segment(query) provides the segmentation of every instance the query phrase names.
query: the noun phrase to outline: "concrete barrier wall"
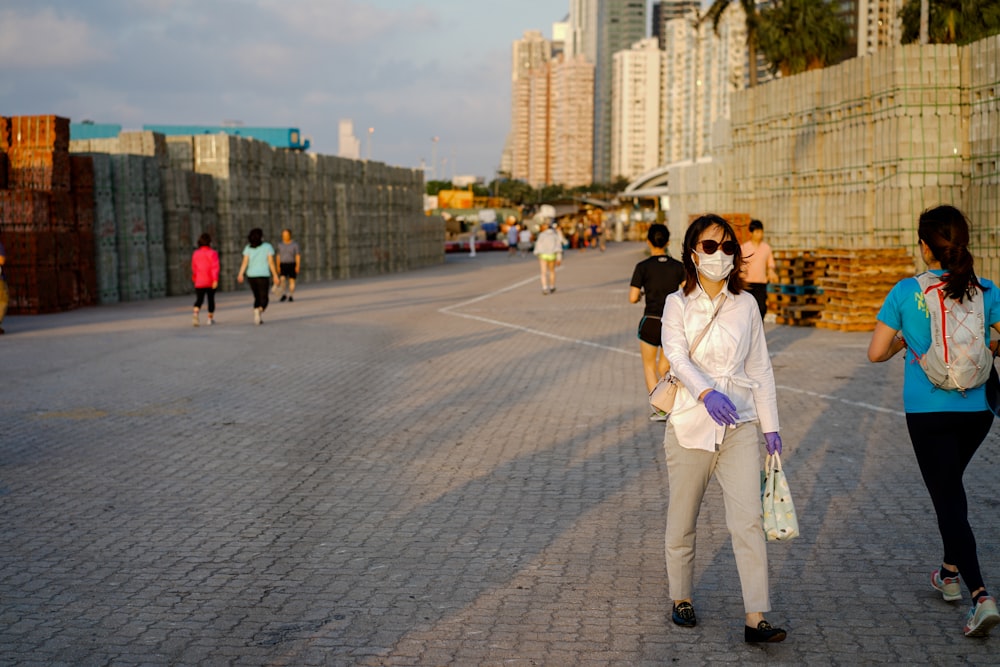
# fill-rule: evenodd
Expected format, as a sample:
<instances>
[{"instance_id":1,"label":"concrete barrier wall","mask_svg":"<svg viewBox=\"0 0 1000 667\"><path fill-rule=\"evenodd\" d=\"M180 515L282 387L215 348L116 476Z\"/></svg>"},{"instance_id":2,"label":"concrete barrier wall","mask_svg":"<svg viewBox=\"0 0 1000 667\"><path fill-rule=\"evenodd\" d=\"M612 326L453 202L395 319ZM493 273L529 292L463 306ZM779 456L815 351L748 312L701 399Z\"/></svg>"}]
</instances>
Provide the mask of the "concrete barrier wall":
<instances>
[{"instance_id":1,"label":"concrete barrier wall","mask_svg":"<svg viewBox=\"0 0 1000 667\"><path fill-rule=\"evenodd\" d=\"M226 134L167 137L150 132L123 133L116 139L71 141L70 151L147 156L146 214L163 219L155 256L163 258L149 262L151 284L165 286L167 295L191 294L190 256L202 231L211 234L221 262L220 289L236 289L236 277L249 230L260 226L267 241L276 246L283 228L290 228L302 249L302 280L311 281L338 279L409 270L444 262L444 226L440 218L427 218L423 212L423 172L378 163L274 149L264 142ZM136 245L149 240L127 238L129 226L123 218L119 224L118 244ZM123 299L136 298L147 292L133 280L121 293ZM115 201L127 199L123 190L116 193ZM163 291L150 289L150 297Z\"/></svg>"},{"instance_id":2,"label":"concrete barrier wall","mask_svg":"<svg viewBox=\"0 0 1000 667\"><path fill-rule=\"evenodd\" d=\"M972 222L972 248L980 275L1000 281L1000 35L961 48L953 45L901 46L822 70L805 73L732 94L732 119L717 129L723 145L712 160L669 170L671 234L682 234L690 216L708 211L745 212L764 221L770 241L776 248L865 248L904 247L919 261L915 232L918 214L927 207L946 202L962 208Z\"/></svg>"}]
</instances>

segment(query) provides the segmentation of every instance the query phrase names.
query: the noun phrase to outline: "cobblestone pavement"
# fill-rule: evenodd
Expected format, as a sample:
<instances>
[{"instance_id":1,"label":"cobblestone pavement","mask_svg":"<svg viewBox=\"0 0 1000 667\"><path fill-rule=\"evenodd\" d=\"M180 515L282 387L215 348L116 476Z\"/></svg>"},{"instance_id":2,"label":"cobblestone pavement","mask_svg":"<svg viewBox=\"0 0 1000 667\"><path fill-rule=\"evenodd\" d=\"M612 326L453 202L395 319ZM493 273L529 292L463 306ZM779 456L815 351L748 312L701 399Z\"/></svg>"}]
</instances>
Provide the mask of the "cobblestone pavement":
<instances>
[{"instance_id":1,"label":"cobblestone pavement","mask_svg":"<svg viewBox=\"0 0 1000 667\"><path fill-rule=\"evenodd\" d=\"M627 304L627 281L643 250L636 244L567 255L554 295L542 296L534 261L493 253L453 256L442 266L407 274L302 286L294 304L272 303L261 327L253 327L249 292L221 295L217 327L191 328L188 297L96 308L39 317L9 317L0 344L0 665L639 665L741 663L802 664L995 664L999 639L968 640L961 633L967 603L944 604L929 586L929 573L941 556L935 522L908 443L901 408L901 361L871 365L864 359L869 335L767 325L776 373L788 471L804 535L791 543L769 545L774 610L768 618L790 630L785 644L751 647L742 642L742 602L717 484L711 485L699 523L695 602L701 623L691 630L670 623L663 552L666 488L661 424L649 423L635 334L642 306ZM966 477L986 580L1000 593L1000 519L996 497L1000 428L995 427Z\"/></svg>"}]
</instances>

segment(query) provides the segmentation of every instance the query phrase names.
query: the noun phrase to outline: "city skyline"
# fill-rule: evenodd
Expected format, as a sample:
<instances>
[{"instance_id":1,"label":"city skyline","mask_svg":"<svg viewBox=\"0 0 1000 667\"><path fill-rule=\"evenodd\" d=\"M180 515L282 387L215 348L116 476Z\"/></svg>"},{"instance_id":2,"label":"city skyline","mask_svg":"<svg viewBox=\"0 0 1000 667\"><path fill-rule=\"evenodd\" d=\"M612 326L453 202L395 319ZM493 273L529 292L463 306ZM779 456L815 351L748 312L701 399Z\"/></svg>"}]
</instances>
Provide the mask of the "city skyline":
<instances>
[{"instance_id":1,"label":"city skyline","mask_svg":"<svg viewBox=\"0 0 1000 667\"><path fill-rule=\"evenodd\" d=\"M91 0L84 6L72 0L8 0L0 11L0 59L6 70L0 85L0 111L6 115L52 114L139 129L145 124L217 124L238 120L249 126L297 126L312 142L312 152L337 155L340 119L351 119L358 131L376 128L371 140L372 159L413 168L429 163L435 150L438 174L474 174L491 179L499 166L510 119L510 47L527 29L536 29L551 38L551 27L567 16L571 0L510 0L504 3L469 3L462 0L255 0L246 3L233 0Z\"/></svg>"}]
</instances>

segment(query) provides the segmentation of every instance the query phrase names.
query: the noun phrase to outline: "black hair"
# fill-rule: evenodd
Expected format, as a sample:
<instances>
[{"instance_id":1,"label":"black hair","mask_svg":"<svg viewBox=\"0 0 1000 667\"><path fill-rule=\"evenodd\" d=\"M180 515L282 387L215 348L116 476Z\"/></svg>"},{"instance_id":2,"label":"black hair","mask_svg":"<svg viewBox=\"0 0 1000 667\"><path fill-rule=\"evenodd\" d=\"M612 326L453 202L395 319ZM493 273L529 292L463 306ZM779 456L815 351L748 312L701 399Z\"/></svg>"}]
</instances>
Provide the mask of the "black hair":
<instances>
[{"instance_id":1,"label":"black hair","mask_svg":"<svg viewBox=\"0 0 1000 667\"><path fill-rule=\"evenodd\" d=\"M737 249L733 256L734 266L727 279L727 288L734 294L738 294L745 289L744 281L740 276L739 268L742 264L742 252L734 231L730 224L723 218L715 214L705 214L691 222L686 232L682 254L682 261L687 274L683 289L685 295L690 294L696 285L700 284L697 267L694 262L695 246L705 230L713 226L721 227L723 234L723 242L733 240Z\"/></svg>"},{"instance_id":2,"label":"black hair","mask_svg":"<svg viewBox=\"0 0 1000 667\"><path fill-rule=\"evenodd\" d=\"M198 247L207 247L211 245L211 237L209 233L205 232L199 236L198 243Z\"/></svg>"},{"instance_id":3,"label":"black hair","mask_svg":"<svg viewBox=\"0 0 1000 667\"><path fill-rule=\"evenodd\" d=\"M759 220L753 218L749 224L748 232L752 233L757 230L763 230L763 223Z\"/></svg>"},{"instance_id":4,"label":"black hair","mask_svg":"<svg viewBox=\"0 0 1000 667\"><path fill-rule=\"evenodd\" d=\"M950 205L941 205L924 211L919 217L918 236L930 250L933 256L945 271L943 278L945 283L944 292L951 298L961 302L965 296L972 298L977 288L981 291L986 290L974 275L974 258L968 249L969 237L969 222L960 210Z\"/></svg>"},{"instance_id":5,"label":"black hair","mask_svg":"<svg viewBox=\"0 0 1000 667\"><path fill-rule=\"evenodd\" d=\"M258 228L254 228L250 230L248 236L248 240L250 247L254 248L258 247L262 244L263 240L263 233L262 229Z\"/></svg>"},{"instance_id":6,"label":"black hair","mask_svg":"<svg viewBox=\"0 0 1000 667\"><path fill-rule=\"evenodd\" d=\"M669 230L664 224L658 223L650 224L647 235L648 241L656 248L665 248L669 242L670 234Z\"/></svg>"}]
</instances>

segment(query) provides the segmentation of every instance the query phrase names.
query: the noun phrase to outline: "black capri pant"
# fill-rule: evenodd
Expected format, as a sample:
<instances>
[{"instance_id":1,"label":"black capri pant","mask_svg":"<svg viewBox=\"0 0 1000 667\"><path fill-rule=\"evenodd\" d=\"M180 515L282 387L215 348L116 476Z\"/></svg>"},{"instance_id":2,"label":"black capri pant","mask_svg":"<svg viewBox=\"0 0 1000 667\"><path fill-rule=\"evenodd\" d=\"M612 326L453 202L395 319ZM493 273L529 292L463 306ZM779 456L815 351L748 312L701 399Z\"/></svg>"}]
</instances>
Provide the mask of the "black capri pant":
<instances>
[{"instance_id":1,"label":"black capri pant","mask_svg":"<svg viewBox=\"0 0 1000 667\"><path fill-rule=\"evenodd\" d=\"M248 277L248 281L254 296L254 308L266 309L269 298L269 294L270 278L266 277Z\"/></svg>"},{"instance_id":2,"label":"black capri pant","mask_svg":"<svg viewBox=\"0 0 1000 667\"><path fill-rule=\"evenodd\" d=\"M215 288L196 288L196 300L193 307L200 309L200 308L207 297L208 311L210 313L214 313L215 309Z\"/></svg>"}]
</instances>

